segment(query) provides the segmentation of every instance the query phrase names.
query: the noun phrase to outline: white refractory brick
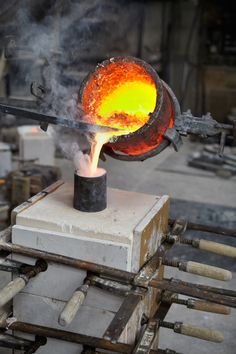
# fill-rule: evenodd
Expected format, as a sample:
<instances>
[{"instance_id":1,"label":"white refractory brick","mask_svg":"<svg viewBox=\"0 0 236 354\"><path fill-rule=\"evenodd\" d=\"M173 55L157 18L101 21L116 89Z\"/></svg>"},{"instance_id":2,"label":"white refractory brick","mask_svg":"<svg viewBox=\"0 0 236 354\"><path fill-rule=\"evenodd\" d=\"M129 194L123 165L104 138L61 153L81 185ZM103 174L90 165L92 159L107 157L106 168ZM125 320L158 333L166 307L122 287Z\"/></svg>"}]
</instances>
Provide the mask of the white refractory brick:
<instances>
[{"instance_id":1,"label":"white refractory brick","mask_svg":"<svg viewBox=\"0 0 236 354\"><path fill-rule=\"evenodd\" d=\"M56 253L85 260L126 270L128 268L127 261L130 258L128 253L129 251L127 245L118 244L104 241L97 242L93 239L83 238L79 239L73 236L69 238L64 234L51 233L34 229L25 228L15 225L12 234L12 242L29 247ZM36 295L45 296L64 301L68 300L76 288L82 284L87 272L58 264L52 264L50 263L46 272L40 274L29 282L24 291ZM106 299L101 299L105 306L114 306L116 302L113 295L110 293ZM35 260L31 260L27 257L15 255L13 259L34 264ZM90 300L90 290L88 298ZM120 304L120 299L119 301L117 306Z\"/></svg>"},{"instance_id":2,"label":"white refractory brick","mask_svg":"<svg viewBox=\"0 0 236 354\"><path fill-rule=\"evenodd\" d=\"M48 338L47 341L46 345L39 348L36 353L39 354L79 354L81 353L83 349L82 345L76 344L78 343L63 342L63 341L52 338ZM35 336L20 332L13 333L17 336L30 340L34 341L35 340ZM16 354L23 354L23 351L19 352L18 350Z\"/></svg>"},{"instance_id":3,"label":"white refractory brick","mask_svg":"<svg viewBox=\"0 0 236 354\"><path fill-rule=\"evenodd\" d=\"M97 308L82 306L75 318L72 324L65 328L60 327L57 321L59 314L64 307L65 303L57 300L28 294L20 294L16 296L14 303L14 316L23 312L24 312L24 321L33 324L39 324L43 326L50 327L82 334L91 335L101 337L105 331L114 316L114 313ZM53 339L49 339L46 345L40 349L37 353L46 354L50 354L54 353L61 354L76 354L81 353L82 349L80 345L57 340ZM24 334L17 332L14 334L30 338ZM18 315L17 319L21 319ZM94 326L95 322L97 326Z\"/></svg>"},{"instance_id":4,"label":"white refractory brick","mask_svg":"<svg viewBox=\"0 0 236 354\"><path fill-rule=\"evenodd\" d=\"M39 127L33 126L24 126L18 128L19 138L19 154L21 159L26 160L36 159L36 163L44 165L54 165L55 160L54 162L55 147L53 139L49 134L42 131Z\"/></svg>"},{"instance_id":5,"label":"white refractory brick","mask_svg":"<svg viewBox=\"0 0 236 354\"><path fill-rule=\"evenodd\" d=\"M6 177L7 174L11 171L12 171L12 156L10 146L7 144L0 142L0 178L2 177Z\"/></svg>"},{"instance_id":6,"label":"white refractory brick","mask_svg":"<svg viewBox=\"0 0 236 354\"><path fill-rule=\"evenodd\" d=\"M97 307L82 306L71 324L65 328L60 326L58 322L58 317L60 313L65 305L65 302L60 301L50 298L37 296L29 294L20 293L15 297L14 310L16 314L24 311L24 322L35 324L39 324L43 326L47 326L63 330L89 335L98 336L96 337L102 336L114 316L114 313ZM98 326L93 326L95 322ZM16 316L17 319L21 319L19 317Z\"/></svg>"},{"instance_id":7,"label":"white refractory brick","mask_svg":"<svg viewBox=\"0 0 236 354\"><path fill-rule=\"evenodd\" d=\"M140 268L154 253L168 224L168 196L160 197L108 188L108 207L104 211L96 213L86 213L73 209L73 184L66 183L59 186L44 197L38 198L35 203L25 209L19 207L16 212L15 223L12 229L12 243L24 246L84 260L128 271L137 272ZM58 317L65 303L82 283L86 275L85 271L50 262L47 271L31 279L25 289L13 299L13 314L18 320L57 328L61 328L58 324ZM84 303L73 321L66 329L87 335L102 336L114 315L118 310L124 298L90 286L90 288ZM155 297L153 294L153 302L149 295L146 300L140 304L130 320L120 339L125 342L133 343L137 331L140 325L140 320L143 312L148 313L149 309L155 307ZM62 342L58 354L74 354L74 345ZM50 347L57 346L58 342L54 340L49 340L48 345L40 349L39 353L51 354ZM14 259L33 264L35 259L14 254Z\"/></svg>"},{"instance_id":8,"label":"white refractory brick","mask_svg":"<svg viewBox=\"0 0 236 354\"><path fill-rule=\"evenodd\" d=\"M61 233L67 233L69 238L72 234L77 237L84 236L97 239L131 244L133 240L133 231L136 226L147 213L151 210L154 204L161 199L155 196L132 192L114 189L108 189L108 207L103 211L95 213L89 213L81 212L73 208L73 184L65 183L53 192L26 210L18 214L16 223L19 225L37 228L45 230L55 231Z\"/></svg>"}]
</instances>

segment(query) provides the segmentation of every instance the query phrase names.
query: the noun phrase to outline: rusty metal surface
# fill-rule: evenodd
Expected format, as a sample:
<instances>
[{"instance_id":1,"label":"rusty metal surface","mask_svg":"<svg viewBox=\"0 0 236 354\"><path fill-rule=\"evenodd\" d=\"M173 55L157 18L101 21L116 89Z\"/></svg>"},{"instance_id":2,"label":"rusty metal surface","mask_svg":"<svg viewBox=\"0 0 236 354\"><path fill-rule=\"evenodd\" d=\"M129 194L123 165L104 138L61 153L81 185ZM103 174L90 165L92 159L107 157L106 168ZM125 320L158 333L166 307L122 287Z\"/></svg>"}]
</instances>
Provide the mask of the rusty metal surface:
<instances>
[{"instance_id":1,"label":"rusty metal surface","mask_svg":"<svg viewBox=\"0 0 236 354\"><path fill-rule=\"evenodd\" d=\"M136 285L141 286L145 286L147 287L150 281L155 275L161 264L161 261L166 251L165 247L159 246L156 252L150 259L141 269L138 274L134 277L133 283Z\"/></svg>"},{"instance_id":2,"label":"rusty metal surface","mask_svg":"<svg viewBox=\"0 0 236 354\"><path fill-rule=\"evenodd\" d=\"M158 321L154 319L152 319L147 323L146 327L142 333L141 334L137 344L132 353L133 354L149 354L154 340L155 338L158 327Z\"/></svg>"},{"instance_id":3,"label":"rusty metal surface","mask_svg":"<svg viewBox=\"0 0 236 354\"><path fill-rule=\"evenodd\" d=\"M131 285L122 284L118 282L113 281L108 279L92 275L89 275L88 278L90 280L91 284L92 285L117 295L123 296L127 296L131 291Z\"/></svg>"},{"instance_id":4,"label":"rusty metal surface","mask_svg":"<svg viewBox=\"0 0 236 354\"><path fill-rule=\"evenodd\" d=\"M207 291L207 289L202 289L198 288L198 284L189 283L183 282L177 280L169 279L166 279L158 281L154 280L151 280L150 285L156 287L160 289L166 290L188 296L197 297L197 298L220 304L231 307L236 308L236 298L234 298L230 296L219 294L212 292L210 287L209 286Z\"/></svg>"},{"instance_id":5,"label":"rusty metal surface","mask_svg":"<svg viewBox=\"0 0 236 354\"><path fill-rule=\"evenodd\" d=\"M140 295L132 294L128 294L130 295L127 295L120 307L118 311L108 327L104 334L104 339L109 340L113 343L116 343L120 337L124 329L135 310L142 298Z\"/></svg>"},{"instance_id":6,"label":"rusty metal surface","mask_svg":"<svg viewBox=\"0 0 236 354\"><path fill-rule=\"evenodd\" d=\"M178 294L165 291L162 297L162 301L167 304L176 304L185 306L188 308L197 310L207 312L217 313L226 315L230 314L230 310L229 308L222 305L200 300L198 300L191 298L186 299L180 298L179 299Z\"/></svg>"},{"instance_id":7,"label":"rusty metal surface","mask_svg":"<svg viewBox=\"0 0 236 354\"><path fill-rule=\"evenodd\" d=\"M133 346L127 344L121 343L113 343L107 340L101 338L89 336L61 330L55 329L48 327L30 324L23 322L15 321L8 325L9 329L25 333L37 335L48 338L53 338L65 341L79 344L95 348L107 350L110 352L114 352L126 354L132 354ZM150 354L158 354L158 351L152 350L151 349Z\"/></svg>"},{"instance_id":8,"label":"rusty metal surface","mask_svg":"<svg viewBox=\"0 0 236 354\"><path fill-rule=\"evenodd\" d=\"M40 273L46 271L47 269L47 263L43 260L37 260L34 266L23 264L21 267L20 272L21 270L21 275L25 277L26 279L30 279L34 277Z\"/></svg>"},{"instance_id":9,"label":"rusty metal surface","mask_svg":"<svg viewBox=\"0 0 236 354\"><path fill-rule=\"evenodd\" d=\"M169 279L169 281L171 281L177 284L183 285L191 287L196 287L200 290L206 291L217 294L222 295L228 296L234 298L236 298L236 291L233 290L220 288L209 286L199 284L195 284L191 283L176 279Z\"/></svg>"},{"instance_id":10,"label":"rusty metal surface","mask_svg":"<svg viewBox=\"0 0 236 354\"><path fill-rule=\"evenodd\" d=\"M112 268L94 263L81 260L48 252L38 250L14 244L4 243L6 242L0 242L0 250L4 250L10 252L17 253L23 255L40 259L44 259L46 261L62 264L76 268L86 270L95 274L97 274L109 276L113 279L118 279L124 283L130 283L134 278L136 274L129 272Z\"/></svg>"},{"instance_id":11,"label":"rusty metal surface","mask_svg":"<svg viewBox=\"0 0 236 354\"><path fill-rule=\"evenodd\" d=\"M20 269L23 265L24 264L18 261L11 260L6 258L3 262L0 262L0 270L10 272L19 273Z\"/></svg>"},{"instance_id":12,"label":"rusty metal surface","mask_svg":"<svg viewBox=\"0 0 236 354\"><path fill-rule=\"evenodd\" d=\"M119 280L119 282L124 283L133 284L134 279L137 274L108 267L89 262L84 261L47 252L40 251L33 249L7 243L3 242L0 242L0 250L3 250L31 257L35 257L47 261L67 265L79 269L83 269L96 274L110 278L112 280ZM207 290L199 288L197 284L186 283L182 284L181 282L170 280L164 280L150 279L148 286L163 290L168 290L172 292L176 292L184 295L196 297L201 299L214 302L231 307L236 307L236 300L230 296L212 291L209 286ZM162 245L161 248L165 246Z\"/></svg>"},{"instance_id":13,"label":"rusty metal surface","mask_svg":"<svg viewBox=\"0 0 236 354\"><path fill-rule=\"evenodd\" d=\"M233 237L236 237L236 230L234 229L229 229L216 226L218 227L216 227L212 226L189 222L187 220L187 229L195 230L198 231L202 231L216 234L221 235ZM169 224L172 225L174 224L175 220L176 219L169 219Z\"/></svg>"}]
</instances>

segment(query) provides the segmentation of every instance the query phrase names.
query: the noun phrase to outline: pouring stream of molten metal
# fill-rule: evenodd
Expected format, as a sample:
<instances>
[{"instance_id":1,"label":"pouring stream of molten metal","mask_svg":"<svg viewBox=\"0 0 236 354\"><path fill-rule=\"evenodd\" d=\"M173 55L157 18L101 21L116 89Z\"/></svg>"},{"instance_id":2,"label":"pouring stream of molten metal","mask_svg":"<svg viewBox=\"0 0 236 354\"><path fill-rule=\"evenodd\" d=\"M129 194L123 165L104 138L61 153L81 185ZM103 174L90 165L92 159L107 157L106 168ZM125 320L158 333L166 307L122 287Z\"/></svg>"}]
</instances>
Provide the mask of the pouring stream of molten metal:
<instances>
[{"instance_id":1,"label":"pouring stream of molten metal","mask_svg":"<svg viewBox=\"0 0 236 354\"><path fill-rule=\"evenodd\" d=\"M112 62L106 66L101 66L89 80L84 90L82 100L83 111L89 116L92 122L101 125L107 125L119 129L121 131L105 133L97 133L92 144L90 156L91 166L91 175L95 174L97 168L100 152L103 145L115 137L121 135L126 135L139 129L149 120L149 114L153 112L155 108L157 97L157 92L155 83L150 74L142 66L132 62L116 62Z\"/></svg>"}]
</instances>

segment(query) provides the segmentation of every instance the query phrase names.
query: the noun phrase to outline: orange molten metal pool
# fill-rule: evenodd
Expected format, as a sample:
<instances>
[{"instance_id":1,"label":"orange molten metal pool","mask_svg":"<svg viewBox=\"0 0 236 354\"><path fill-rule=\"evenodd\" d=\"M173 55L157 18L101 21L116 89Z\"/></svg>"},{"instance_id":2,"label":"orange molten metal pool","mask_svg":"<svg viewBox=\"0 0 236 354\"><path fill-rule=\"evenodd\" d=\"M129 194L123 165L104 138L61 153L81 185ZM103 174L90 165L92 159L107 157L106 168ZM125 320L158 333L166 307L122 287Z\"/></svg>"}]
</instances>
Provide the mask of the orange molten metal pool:
<instances>
[{"instance_id":1,"label":"orange molten metal pool","mask_svg":"<svg viewBox=\"0 0 236 354\"><path fill-rule=\"evenodd\" d=\"M168 102L168 95L163 90L160 79L154 70L146 63L138 59L126 57L124 58L114 58L104 62L97 66L96 70L88 77L82 88L81 101L83 109L86 114L92 122L101 125L105 125L120 129L116 134L110 133L109 137L110 141L108 145L113 149L131 155L135 155L142 154L149 151L159 145L163 138L163 134L167 128L173 126L173 117L171 105L163 111L163 94Z\"/></svg>"}]
</instances>

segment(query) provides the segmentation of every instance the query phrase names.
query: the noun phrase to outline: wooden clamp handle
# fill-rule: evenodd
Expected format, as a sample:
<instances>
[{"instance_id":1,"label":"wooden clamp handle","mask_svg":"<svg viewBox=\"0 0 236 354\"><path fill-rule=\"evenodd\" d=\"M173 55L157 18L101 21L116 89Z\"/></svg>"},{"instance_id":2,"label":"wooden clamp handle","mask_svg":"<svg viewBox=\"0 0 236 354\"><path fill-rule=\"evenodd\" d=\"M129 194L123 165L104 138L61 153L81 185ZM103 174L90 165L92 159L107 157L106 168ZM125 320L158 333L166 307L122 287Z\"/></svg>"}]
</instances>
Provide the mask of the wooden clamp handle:
<instances>
[{"instance_id":1,"label":"wooden clamp handle","mask_svg":"<svg viewBox=\"0 0 236 354\"><path fill-rule=\"evenodd\" d=\"M232 274L230 271L220 268L200 263L191 261L187 261L189 262L181 262L179 268L181 270L194 274L211 278L224 281L227 281L232 279Z\"/></svg>"},{"instance_id":2,"label":"wooden clamp handle","mask_svg":"<svg viewBox=\"0 0 236 354\"><path fill-rule=\"evenodd\" d=\"M200 339L209 341L219 343L223 342L224 338L223 334L221 332L207 328L199 327L188 324L185 324L180 322L176 322L175 324L174 331L181 334L189 336L198 338Z\"/></svg>"},{"instance_id":3,"label":"wooden clamp handle","mask_svg":"<svg viewBox=\"0 0 236 354\"><path fill-rule=\"evenodd\" d=\"M85 284L78 289L74 292L72 296L68 301L59 316L58 321L61 326L67 326L72 322L78 311L82 305L86 297L89 285Z\"/></svg>"},{"instance_id":4,"label":"wooden clamp handle","mask_svg":"<svg viewBox=\"0 0 236 354\"><path fill-rule=\"evenodd\" d=\"M214 303L198 300L189 299L188 301L187 299L187 306L188 308L197 310L202 311L215 313L220 314L229 315L231 311L231 310L229 307Z\"/></svg>"},{"instance_id":5,"label":"wooden clamp handle","mask_svg":"<svg viewBox=\"0 0 236 354\"><path fill-rule=\"evenodd\" d=\"M216 254L225 256L230 257L236 258L236 247L234 247L215 242L202 239L200 239L198 243L198 247L199 249L208 251Z\"/></svg>"},{"instance_id":6,"label":"wooden clamp handle","mask_svg":"<svg viewBox=\"0 0 236 354\"><path fill-rule=\"evenodd\" d=\"M19 293L26 286L28 281L27 277L23 276L16 278L5 286L0 292L0 307L4 306L7 303L12 299L13 299L15 295Z\"/></svg>"}]
</instances>

